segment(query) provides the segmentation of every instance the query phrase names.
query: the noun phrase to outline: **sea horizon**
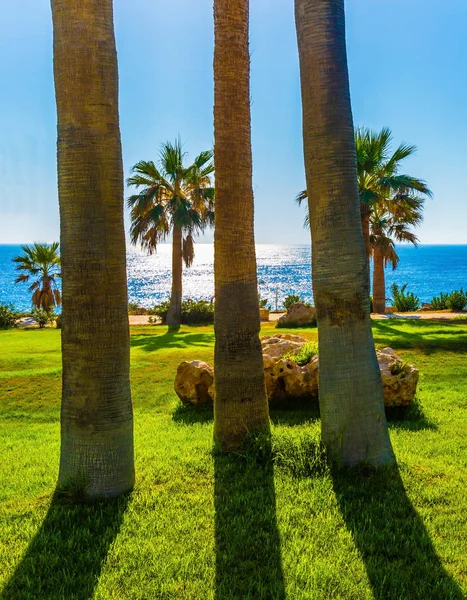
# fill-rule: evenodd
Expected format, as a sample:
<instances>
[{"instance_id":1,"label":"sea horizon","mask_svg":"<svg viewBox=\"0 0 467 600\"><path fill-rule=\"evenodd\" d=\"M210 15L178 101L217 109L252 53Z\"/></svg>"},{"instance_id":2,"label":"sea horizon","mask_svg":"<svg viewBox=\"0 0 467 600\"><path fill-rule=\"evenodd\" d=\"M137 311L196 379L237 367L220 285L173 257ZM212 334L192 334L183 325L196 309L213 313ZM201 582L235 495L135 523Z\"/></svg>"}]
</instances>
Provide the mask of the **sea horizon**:
<instances>
[{"instance_id":1,"label":"sea horizon","mask_svg":"<svg viewBox=\"0 0 467 600\"><path fill-rule=\"evenodd\" d=\"M396 246L401 261L396 271L386 268L387 298L391 296L390 287L393 282L399 285L408 284L408 290L419 296L421 302L428 302L439 293L467 287L467 244L424 244L417 247L403 244ZM256 243L259 291L261 297L267 299L271 308L281 308L283 300L289 293L298 295L308 302L313 302L311 283L311 255L310 244ZM152 255L132 246L127 246L127 264L129 300L147 308L169 298L171 283L171 243L159 244L158 252ZM184 269L183 282L183 298L212 300L214 293L213 258L213 242L201 242L195 244L195 259L190 269ZM0 244L0 303L12 303L17 310L30 310L31 302L27 284L15 284L16 271L11 259L21 253L21 244Z\"/></svg>"}]
</instances>

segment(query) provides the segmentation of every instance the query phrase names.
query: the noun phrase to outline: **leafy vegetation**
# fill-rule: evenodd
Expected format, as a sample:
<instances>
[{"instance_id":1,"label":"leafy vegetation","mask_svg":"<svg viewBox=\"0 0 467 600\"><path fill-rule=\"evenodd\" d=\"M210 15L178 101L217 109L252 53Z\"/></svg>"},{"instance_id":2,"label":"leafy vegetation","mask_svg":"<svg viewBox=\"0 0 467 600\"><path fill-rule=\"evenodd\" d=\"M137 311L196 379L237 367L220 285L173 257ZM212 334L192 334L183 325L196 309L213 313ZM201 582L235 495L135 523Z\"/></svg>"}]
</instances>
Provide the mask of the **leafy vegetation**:
<instances>
[{"instance_id":1,"label":"leafy vegetation","mask_svg":"<svg viewBox=\"0 0 467 600\"><path fill-rule=\"evenodd\" d=\"M18 321L20 317L20 313L16 312L12 303L7 304L5 303L0 303L0 329L8 329L14 327Z\"/></svg>"},{"instance_id":2,"label":"leafy vegetation","mask_svg":"<svg viewBox=\"0 0 467 600\"><path fill-rule=\"evenodd\" d=\"M294 411L272 410L273 432L271 440L259 438L244 455L224 457L212 453L212 411L182 408L173 390L174 373L180 361L199 359L213 363L213 327L181 327L177 333L164 327L132 327L132 383L134 403L137 483L133 494L114 503L72 506L65 497L54 496L59 457L61 364L59 331L53 328L0 332L0 426L3 436L0 448L0 476L2 483L0 507L0 594L4 599L57 600L61 598L214 600L273 598L361 599L460 600L467 595L466 520L467 447L465 439L467 325L461 324L379 320L373 324L376 344L393 347L405 361L420 367L420 410L409 419L390 421L390 432L400 470L336 472L328 467L320 443L317 409L308 405ZM316 343L315 328L300 333ZM262 326L262 334L274 334L271 323Z\"/></svg>"},{"instance_id":3,"label":"leafy vegetation","mask_svg":"<svg viewBox=\"0 0 467 600\"><path fill-rule=\"evenodd\" d=\"M212 324L214 321L214 303L203 300L196 301L192 299L187 299L182 302L181 309L181 320L182 324ZM153 315L159 316L164 325L167 321L167 315L170 305L170 301L164 301L149 311Z\"/></svg>"},{"instance_id":4,"label":"leafy vegetation","mask_svg":"<svg viewBox=\"0 0 467 600\"><path fill-rule=\"evenodd\" d=\"M295 352L290 352L285 354L284 358L292 360L296 363L301 366L308 364L314 356L318 354L318 347L317 343L313 341L310 341L305 344L301 346L299 350Z\"/></svg>"},{"instance_id":5,"label":"leafy vegetation","mask_svg":"<svg viewBox=\"0 0 467 600\"><path fill-rule=\"evenodd\" d=\"M406 292L407 284L402 285L400 288L396 283L391 286L392 297L392 301L393 305L398 312L410 312L419 310L420 306L420 299L412 292Z\"/></svg>"},{"instance_id":6,"label":"leafy vegetation","mask_svg":"<svg viewBox=\"0 0 467 600\"><path fill-rule=\"evenodd\" d=\"M454 291L447 295L446 302L446 308L452 311L460 311L464 310L467 305L467 293L461 288L460 290Z\"/></svg>"},{"instance_id":7,"label":"leafy vegetation","mask_svg":"<svg viewBox=\"0 0 467 600\"><path fill-rule=\"evenodd\" d=\"M53 311L47 311L41 308L34 308L31 313L31 315L39 326L39 328L43 328L47 325L54 322L56 318L56 316Z\"/></svg>"},{"instance_id":8,"label":"leafy vegetation","mask_svg":"<svg viewBox=\"0 0 467 600\"><path fill-rule=\"evenodd\" d=\"M447 301L448 294L446 293L442 293L442 292L437 296L433 297L430 304L431 304L431 309L436 311L443 310L447 310L446 299Z\"/></svg>"},{"instance_id":9,"label":"leafy vegetation","mask_svg":"<svg viewBox=\"0 0 467 600\"><path fill-rule=\"evenodd\" d=\"M301 297L297 295L291 294L284 299L283 304L284 308L287 310L294 304L302 301Z\"/></svg>"}]
</instances>

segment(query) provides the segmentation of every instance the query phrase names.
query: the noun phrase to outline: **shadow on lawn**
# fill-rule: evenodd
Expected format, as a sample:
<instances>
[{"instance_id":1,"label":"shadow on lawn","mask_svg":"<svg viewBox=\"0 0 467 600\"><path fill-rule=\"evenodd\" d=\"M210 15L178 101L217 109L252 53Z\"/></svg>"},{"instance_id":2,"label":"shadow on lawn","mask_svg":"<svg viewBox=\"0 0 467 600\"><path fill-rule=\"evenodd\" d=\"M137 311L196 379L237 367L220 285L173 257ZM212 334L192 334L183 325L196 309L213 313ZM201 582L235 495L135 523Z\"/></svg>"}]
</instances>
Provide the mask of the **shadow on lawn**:
<instances>
[{"instance_id":1,"label":"shadow on lawn","mask_svg":"<svg viewBox=\"0 0 467 600\"><path fill-rule=\"evenodd\" d=\"M215 506L216 600L283 600L285 596L280 547L280 541L276 519L276 502L272 461L267 458L259 464L241 457L214 454L215 477L214 500Z\"/></svg>"},{"instance_id":2,"label":"shadow on lawn","mask_svg":"<svg viewBox=\"0 0 467 600\"><path fill-rule=\"evenodd\" d=\"M179 327L169 327L164 334L152 333L139 333L131 336L131 347L141 347L144 351L151 352L162 349L179 348L186 348L189 346L194 346L211 347L214 341L214 334L209 332L199 333L194 333L191 331L179 331Z\"/></svg>"},{"instance_id":3,"label":"shadow on lawn","mask_svg":"<svg viewBox=\"0 0 467 600\"><path fill-rule=\"evenodd\" d=\"M388 345L395 349L416 349L427 355L449 351L462 354L467 352L467 329L459 327L457 332L452 330L453 322L438 322L438 329L433 329L433 322L428 321L404 321L404 326L418 330L413 332L399 329L397 326L400 322L392 322L378 320L373 322L373 335L376 343ZM438 336L445 336L443 339ZM426 329L426 333L422 330Z\"/></svg>"},{"instance_id":4,"label":"shadow on lawn","mask_svg":"<svg viewBox=\"0 0 467 600\"><path fill-rule=\"evenodd\" d=\"M64 599L85 600L92 598L108 551L119 531L129 499L129 495L117 500L111 500L104 503L84 504L74 504L55 494L46 516L39 530L30 543L21 561L0 595L3 600L16 600L23 598L42 600L60 600Z\"/></svg>"},{"instance_id":5,"label":"shadow on lawn","mask_svg":"<svg viewBox=\"0 0 467 600\"><path fill-rule=\"evenodd\" d=\"M398 469L396 467L379 470L333 470L333 486L340 509L347 527L352 534L357 548L364 562L375 599L421 600L463 599L463 593L456 583L445 571L421 519L407 496Z\"/></svg>"}]
</instances>

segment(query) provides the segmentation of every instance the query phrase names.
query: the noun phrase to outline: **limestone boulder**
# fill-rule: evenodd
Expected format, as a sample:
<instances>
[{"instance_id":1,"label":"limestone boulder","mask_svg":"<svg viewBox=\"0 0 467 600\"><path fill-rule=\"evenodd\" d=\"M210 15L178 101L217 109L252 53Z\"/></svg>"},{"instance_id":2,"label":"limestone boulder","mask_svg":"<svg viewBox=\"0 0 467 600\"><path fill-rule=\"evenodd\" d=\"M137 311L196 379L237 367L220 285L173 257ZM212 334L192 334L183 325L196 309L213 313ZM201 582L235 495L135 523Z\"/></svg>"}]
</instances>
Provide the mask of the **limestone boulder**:
<instances>
[{"instance_id":1,"label":"limestone boulder","mask_svg":"<svg viewBox=\"0 0 467 600\"><path fill-rule=\"evenodd\" d=\"M318 358L316 355L307 365L301 366L291 360L286 359L279 357L274 359L266 353L263 358L267 396L270 402L279 402L296 399L317 397L318 393Z\"/></svg>"},{"instance_id":2,"label":"limestone boulder","mask_svg":"<svg viewBox=\"0 0 467 600\"><path fill-rule=\"evenodd\" d=\"M300 302L298 302L291 305L287 311L287 313L279 318L276 325L277 327L298 326L314 326L316 323L316 308L308 306Z\"/></svg>"},{"instance_id":3,"label":"limestone boulder","mask_svg":"<svg viewBox=\"0 0 467 600\"><path fill-rule=\"evenodd\" d=\"M384 403L385 407L408 407L414 402L419 376L419 371L415 366L404 363L400 357L396 354L392 348L388 347L376 351L383 384Z\"/></svg>"},{"instance_id":4,"label":"limestone boulder","mask_svg":"<svg viewBox=\"0 0 467 600\"><path fill-rule=\"evenodd\" d=\"M288 353L293 353L299 350L308 340L300 336L289 334L280 334L273 336L265 336L261 338L261 343L263 356L266 354L272 358L281 356Z\"/></svg>"},{"instance_id":5,"label":"limestone boulder","mask_svg":"<svg viewBox=\"0 0 467 600\"><path fill-rule=\"evenodd\" d=\"M213 402L214 394L214 371L212 366L207 363L202 361L195 360L190 362L184 361L178 366L174 386L174 390L182 402L186 404L202 405Z\"/></svg>"}]
</instances>

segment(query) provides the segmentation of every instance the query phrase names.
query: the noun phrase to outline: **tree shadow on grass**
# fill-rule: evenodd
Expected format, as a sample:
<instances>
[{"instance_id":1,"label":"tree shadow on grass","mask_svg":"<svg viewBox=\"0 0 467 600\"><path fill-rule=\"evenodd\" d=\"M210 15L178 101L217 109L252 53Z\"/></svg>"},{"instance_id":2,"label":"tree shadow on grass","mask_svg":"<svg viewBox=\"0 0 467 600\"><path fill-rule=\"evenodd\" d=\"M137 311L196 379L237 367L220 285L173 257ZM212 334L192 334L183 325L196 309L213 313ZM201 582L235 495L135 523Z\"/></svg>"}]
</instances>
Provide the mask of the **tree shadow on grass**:
<instances>
[{"instance_id":1,"label":"tree shadow on grass","mask_svg":"<svg viewBox=\"0 0 467 600\"><path fill-rule=\"evenodd\" d=\"M216 565L215 600L284 600L285 596L279 534L276 519L276 503L273 466L269 457L259 462L242 457L214 454L215 480L214 496L215 510L215 541Z\"/></svg>"},{"instance_id":2,"label":"tree shadow on grass","mask_svg":"<svg viewBox=\"0 0 467 600\"><path fill-rule=\"evenodd\" d=\"M191 425L199 423L207 423L213 421L213 405L204 405L200 407L189 405L185 405L180 402L176 407L172 414L172 420L178 424Z\"/></svg>"},{"instance_id":3,"label":"tree shadow on grass","mask_svg":"<svg viewBox=\"0 0 467 600\"><path fill-rule=\"evenodd\" d=\"M131 347L139 347L148 352L153 352L161 349L178 348L186 348L192 346L211 347L214 341L214 334L209 332L199 333L194 333L191 331L179 331L179 327L170 327L163 335L154 332L133 334L131 337Z\"/></svg>"},{"instance_id":4,"label":"tree shadow on grass","mask_svg":"<svg viewBox=\"0 0 467 600\"><path fill-rule=\"evenodd\" d=\"M17 567L0 595L3 600L35 599L40 600L87 600L93 597L94 590L98 582L102 567L109 549L119 531L129 499L129 494L117 500L109 500L104 503L82 504L73 504L56 493L44 520Z\"/></svg>"},{"instance_id":5,"label":"tree shadow on grass","mask_svg":"<svg viewBox=\"0 0 467 600\"><path fill-rule=\"evenodd\" d=\"M364 562L375 599L400 600L461 600L464 596L460 588L444 569L422 521L407 496L397 466L378 470L368 469L332 470L333 485L339 507L347 527L353 536L357 548Z\"/></svg>"},{"instance_id":6,"label":"tree shadow on grass","mask_svg":"<svg viewBox=\"0 0 467 600\"><path fill-rule=\"evenodd\" d=\"M446 352L454 352L462 354L467 353L467 330L465 327L457 331L452 331L452 322L437 322L438 328L433 329L433 322L428 321L404 321L404 325L417 331L412 331L402 330L397 327L397 322L380 321L378 320L373 322L373 333L374 339L377 344L383 343L390 346L394 349L415 349L427 355ZM420 330L426 329L426 333ZM442 338L435 336L446 336Z\"/></svg>"}]
</instances>

